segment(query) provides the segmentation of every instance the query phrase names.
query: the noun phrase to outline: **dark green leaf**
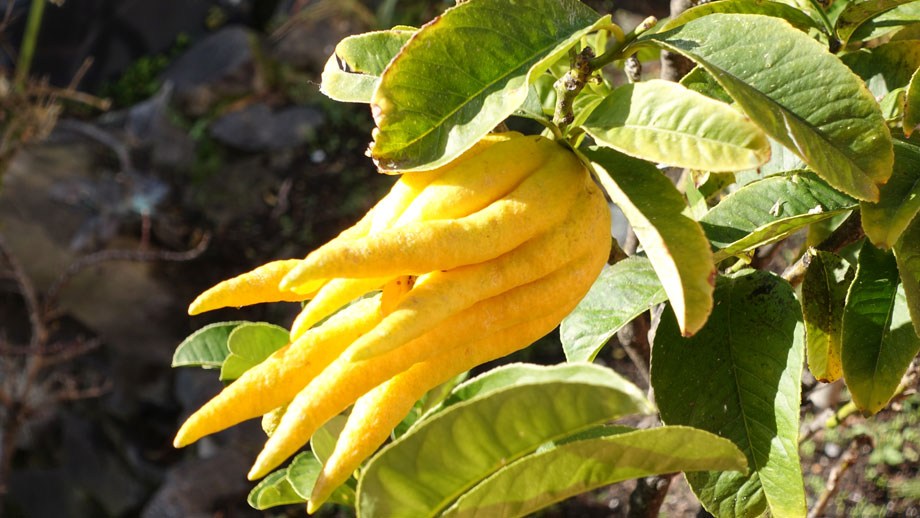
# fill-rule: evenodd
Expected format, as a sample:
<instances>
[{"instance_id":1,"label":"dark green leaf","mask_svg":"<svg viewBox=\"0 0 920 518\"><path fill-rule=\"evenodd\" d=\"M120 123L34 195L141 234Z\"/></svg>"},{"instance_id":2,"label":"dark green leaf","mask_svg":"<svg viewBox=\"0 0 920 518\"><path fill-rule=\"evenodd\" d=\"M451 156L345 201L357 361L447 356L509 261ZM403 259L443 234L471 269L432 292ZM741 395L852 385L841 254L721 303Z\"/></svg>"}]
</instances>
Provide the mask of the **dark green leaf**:
<instances>
[{"instance_id":1,"label":"dark green leaf","mask_svg":"<svg viewBox=\"0 0 920 518\"><path fill-rule=\"evenodd\" d=\"M897 262L899 273L916 334L920 337L920 218L915 217L893 248Z\"/></svg>"},{"instance_id":2,"label":"dark green leaf","mask_svg":"<svg viewBox=\"0 0 920 518\"><path fill-rule=\"evenodd\" d=\"M272 507L290 504L302 503L307 500L300 496L293 488L287 477L288 468L282 468L271 473L259 482L251 491L248 496L247 501L250 506L258 510L263 510Z\"/></svg>"},{"instance_id":3,"label":"dark green leaf","mask_svg":"<svg viewBox=\"0 0 920 518\"><path fill-rule=\"evenodd\" d=\"M745 117L729 106L672 82L659 80L625 85L617 89L596 108L582 126L599 143L635 157L675 166L716 171L734 171L757 167L769 160L769 143L765 134Z\"/></svg>"},{"instance_id":4,"label":"dark green leaf","mask_svg":"<svg viewBox=\"0 0 920 518\"><path fill-rule=\"evenodd\" d=\"M601 182L611 199L623 212L635 232L676 312L684 334L692 334L704 324L712 306L712 283L715 272L710 247L698 223L681 213L686 206L683 198L668 178L650 163L626 156L610 148L592 147L583 152L591 160Z\"/></svg>"},{"instance_id":5,"label":"dark green leaf","mask_svg":"<svg viewBox=\"0 0 920 518\"><path fill-rule=\"evenodd\" d=\"M804 486L798 452L799 411L804 344L800 308L790 284L778 277L765 271L746 270L732 277L720 277L716 284L714 310L705 327L693 337L682 338L672 312L665 310L655 335L652 354L651 379L663 423L697 427L717 434L735 443L746 455L752 471L749 475L720 471L686 474L689 483L706 508L718 518L752 518L760 516L768 505L774 517L804 517L806 513Z\"/></svg>"},{"instance_id":6,"label":"dark green leaf","mask_svg":"<svg viewBox=\"0 0 920 518\"><path fill-rule=\"evenodd\" d=\"M541 444L558 439L626 414L651 411L650 406L639 390L611 370L590 364L565 364L551 367L511 366L490 373L488 382L473 380L459 387L457 392L469 392L469 386L478 387L475 397L447 404L381 451L363 470L358 489L358 512L361 517L420 518L436 516L461 494L503 466L537 449Z\"/></svg>"},{"instance_id":7,"label":"dark green leaf","mask_svg":"<svg viewBox=\"0 0 920 518\"><path fill-rule=\"evenodd\" d=\"M526 100L529 85L552 63L560 58L586 34L610 21L576 0L531 0L523 10L514 0L469 0L452 7L419 31L387 68L373 97L372 108L376 124L372 156L383 170L417 170L434 168L457 157L517 109Z\"/></svg>"},{"instance_id":8,"label":"dark green leaf","mask_svg":"<svg viewBox=\"0 0 920 518\"><path fill-rule=\"evenodd\" d=\"M842 321L847 292L855 272L845 260L832 253L812 249L807 252L811 258L802 282L802 303L805 327L808 365L815 378L824 382L832 382L843 376L841 361Z\"/></svg>"},{"instance_id":9,"label":"dark green leaf","mask_svg":"<svg viewBox=\"0 0 920 518\"><path fill-rule=\"evenodd\" d=\"M845 55L840 59L866 82L867 86L874 96L880 98L894 89L907 86L913 73L920 65L920 40L905 40L890 42L871 49L862 49Z\"/></svg>"},{"instance_id":10,"label":"dark green leaf","mask_svg":"<svg viewBox=\"0 0 920 518\"><path fill-rule=\"evenodd\" d=\"M336 101L369 103L373 93L386 66L415 32L415 30L395 29L394 30L373 32L347 37L337 45L334 53L327 62L323 71L320 91Z\"/></svg>"},{"instance_id":11,"label":"dark green leaf","mask_svg":"<svg viewBox=\"0 0 920 518\"><path fill-rule=\"evenodd\" d=\"M591 489L634 478L681 471L718 470L746 470L747 462L743 453L731 442L704 431L687 427L666 427L638 430L622 427L604 427L599 430L592 430L591 437L565 441L523 458L503 468L463 495L441 516L455 518L513 518L527 515L556 502Z\"/></svg>"},{"instance_id":12,"label":"dark green leaf","mask_svg":"<svg viewBox=\"0 0 920 518\"><path fill-rule=\"evenodd\" d=\"M857 407L866 414L874 414L883 408L894 394L903 375L914 357L920 349L920 341L912 325L904 291L898 288L899 281L897 264L893 253L879 250L866 240L860 250L855 277L849 291L843 318L843 340L841 352L845 382Z\"/></svg>"},{"instance_id":13,"label":"dark green leaf","mask_svg":"<svg viewBox=\"0 0 920 518\"><path fill-rule=\"evenodd\" d=\"M841 12L836 21L835 28L838 37L845 46L858 27L867 21L900 5L916 1L914 0L867 0L865 1L852 3Z\"/></svg>"},{"instance_id":14,"label":"dark green leaf","mask_svg":"<svg viewBox=\"0 0 920 518\"><path fill-rule=\"evenodd\" d=\"M833 186L861 199L875 201L879 198L876 183L884 183L890 174L893 160L890 134L875 99L851 71L817 42L780 19L757 15L711 14L672 30L651 35L640 40L684 55L705 67L753 121L784 146L798 154L808 165Z\"/></svg>"},{"instance_id":15,"label":"dark green leaf","mask_svg":"<svg viewBox=\"0 0 920 518\"><path fill-rule=\"evenodd\" d=\"M219 368L230 353L227 345L228 337L235 328L249 322L241 321L232 321L210 324L200 329L185 339L176 349L172 362L172 367L191 366L200 366L204 368Z\"/></svg>"},{"instance_id":16,"label":"dark green leaf","mask_svg":"<svg viewBox=\"0 0 920 518\"><path fill-rule=\"evenodd\" d=\"M221 367L220 380L225 381L233 380L241 376L245 371L261 362L278 349L289 343L289 331L282 327L262 322L258 323L248 323L238 326L230 334L227 341L229 353Z\"/></svg>"},{"instance_id":17,"label":"dark green leaf","mask_svg":"<svg viewBox=\"0 0 920 518\"><path fill-rule=\"evenodd\" d=\"M567 362L592 361L603 346L617 331L640 314L656 304L665 301L667 297L649 260L641 256L632 256L604 269L585 297L571 314L564 319L561 325L560 334Z\"/></svg>"},{"instance_id":18,"label":"dark green leaf","mask_svg":"<svg viewBox=\"0 0 920 518\"><path fill-rule=\"evenodd\" d=\"M855 208L857 202L827 185L812 173L802 172L779 176L771 176L748 184L726 197L699 220L713 246L721 249L716 254L716 261L748 251L783 238L807 225Z\"/></svg>"},{"instance_id":19,"label":"dark green leaf","mask_svg":"<svg viewBox=\"0 0 920 518\"><path fill-rule=\"evenodd\" d=\"M903 141L894 140L895 160L893 173L888 182L880 187L880 198L878 203L860 202L862 225L867 235L875 245L884 248L891 248L920 209L920 147Z\"/></svg>"},{"instance_id":20,"label":"dark green leaf","mask_svg":"<svg viewBox=\"0 0 920 518\"><path fill-rule=\"evenodd\" d=\"M716 100L729 104L734 102L721 86L704 68L697 66L687 74L680 80L680 84L692 90L700 93Z\"/></svg>"}]
</instances>

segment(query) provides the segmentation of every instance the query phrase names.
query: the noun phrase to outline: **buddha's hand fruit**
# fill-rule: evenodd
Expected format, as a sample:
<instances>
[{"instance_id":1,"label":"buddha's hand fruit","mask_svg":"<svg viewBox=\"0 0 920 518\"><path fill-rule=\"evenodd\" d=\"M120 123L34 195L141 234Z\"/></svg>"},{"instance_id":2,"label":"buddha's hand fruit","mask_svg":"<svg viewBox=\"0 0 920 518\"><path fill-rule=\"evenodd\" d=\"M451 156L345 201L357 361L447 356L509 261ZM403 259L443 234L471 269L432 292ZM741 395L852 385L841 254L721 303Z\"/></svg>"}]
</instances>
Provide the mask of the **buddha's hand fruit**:
<instances>
[{"instance_id":1,"label":"buddha's hand fruit","mask_svg":"<svg viewBox=\"0 0 920 518\"><path fill-rule=\"evenodd\" d=\"M436 170L403 174L391 191L363 219L303 260L272 263L209 289L192 305L191 312L262 302L312 298L294 324L290 343L239 378L189 418L178 433L174 444L179 447L239 422L287 407L248 476L252 479L262 477L305 444L320 426L358 400L334 453L316 484L310 508L315 509L356 467L380 445L423 393L460 372L525 347L552 330L586 293L606 261L610 248L610 216L606 201L577 157L564 147L542 137L503 133L487 136L458 159ZM379 288L384 291L335 313L342 305Z\"/></svg>"}]
</instances>

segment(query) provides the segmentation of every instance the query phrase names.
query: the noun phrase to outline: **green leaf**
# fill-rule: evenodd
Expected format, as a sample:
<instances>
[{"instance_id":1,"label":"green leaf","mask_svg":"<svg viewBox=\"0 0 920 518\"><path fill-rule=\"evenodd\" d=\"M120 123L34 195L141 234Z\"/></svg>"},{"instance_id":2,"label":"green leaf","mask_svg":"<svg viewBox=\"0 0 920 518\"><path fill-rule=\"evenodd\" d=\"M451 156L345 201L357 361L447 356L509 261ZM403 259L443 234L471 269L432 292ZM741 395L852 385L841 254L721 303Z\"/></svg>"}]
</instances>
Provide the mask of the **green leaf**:
<instances>
[{"instance_id":1,"label":"green leaf","mask_svg":"<svg viewBox=\"0 0 920 518\"><path fill-rule=\"evenodd\" d=\"M744 116L727 105L675 83L661 80L651 80L647 82L624 85L617 89L596 108L583 124L584 129L599 143L635 157L676 166L714 171L734 171L757 167L769 160L769 143L765 134Z\"/></svg>"},{"instance_id":2,"label":"green leaf","mask_svg":"<svg viewBox=\"0 0 920 518\"><path fill-rule=\"evenodd\" d=\"M325 463L333 453L337 441L347 421L347 416L343 415L337 415L328 421L314 433L310 440L311 449L318 459L320 463Z\"/></svg>"},{"instance_id":3,"label":"green leaf","mask_svg":"<svg viewBox=\"0 0 920 518\"><path fill-rule=\"evenodd\" d=\"M309 499L316 481L322 469L323 465L315 456L313 452L307 451L299 454L293 459L287 469L287 479L293 491L305 502ZM331 503L337 503L354 507L355 503L355 490L348 484L344 484L335 489L326 502Z\"/></svg>"},{"instance_id":4,"label":"green leaf","mask_svg":"<svg viewBox=\"0 0 920 518\"><path fill-rule=\"evenodd\" d=\"M680 84L692 90L723 103L730 104L734 102L721 86L704 68L697 66L687 74L680 80ZM704 6L712 4L704 4Z\"/></svg>"},{"instance_id":5,"label":"green leaf","mask_svg":"<svg viewBox=\"0 0 920 518\"><path fill-rule=\"evenodd\" d=\"M799 413L804 346L801 311L793 290L786 281L766 271L747 270L730 277L720 277L716 283L714 310L706 326L692 338L682 338L672 312L665 310L655 335L652 353L651 380L662 421L670 425L687 425L707 430L732 441L746 454L752 472L747 475L721 471L687 474L687 480L707 510L718 518L751 518L760 516L768 504L773 517L804 517L806 513L804 486L798 452Z\"/></svg>"},{"instance_id":6,"label":"green leaf","mask_svg":"<svg viewBox=\"0 0 920 518\"><path fill-rule=\"evenodd\" d=\"M906 100L906 87L901 87L892 90L881 99L880 104L880 108L884 117L889 124L894 123L903 118L904 105Z\"/></svg>"},{"instance_id":7,"label":"green leaf","mask_svg":"<svg viewBox=\"0 0 920 518\"><path fill-rule=\"evenodd\" d=\"M699 5L686 10L676 17L667 21L657 32L662 32L676 28L687 23L692 20L715 13L738 14L760 14L784 19L798 29L806 31L817 26L814 20L800 10L788 4L766 0L722 0Z\"/></svg>"},{"instance_id":8,"label":"green leaf","mask_svg":"<svg viewBox=\"0 0 920 518\"><path fill-rule=\"evenodd\" d=\"M802 281L802 304L806 336L807 359L810 370L816 379L823 382L832 382L843 376L841 363L842 321L847 292L855 272L846 261L833 253L811 249L807 252L811 257Z\"/></svg>"},{"instance_id":9,"label":"green leaf","mask_svg":"<svg viewBox=\"0 0 920 518\"><path fill-rule=\"evenodd\" d=\"M841 60L863 79L873 95L880 98L894 89L907 86L910 81L912 73L920 66L920 40L905 40L886 43L871 49L863 49L844 55Z\"/></svg>"},{"instance_id":10,"label":"green leaf","mask_svg":"<svg viewBox=\"0 0 920 518\"><path fill-rule=\"evenodd\" d=\"M259 482L250 492L247 498L247 503L256 510L263 510L272 507L283 505L301 503L307 501L297 493L293 488L287 477L288 472L288 468L282 468L271 473Z\"/></svg>"},{"instance_id":11,"label":"green leaf","mask_svg":"<svg viewBox=\"0 0 920 518\"><path fill-rule=\"evenodd\" d=\"M618 330L642 313L657 304L666 300L667 297L648 258L636 255L620 261L604 269L585 297L573 311L561 322L560 335L567 362L592 361L603 346Z\"/></svg>"},{"instance_id":12,"label":"green leaf","mask_svg":"<svg viewBox=\"0 0 920 518\"><path fill-rule=\"evenodd\" d=\"M858 28L867 21L880 15L900 5L915 1L916 0L868 0L850 4L841 12L836 21L835 30L844 47Z\"/></svg>"},{"instance_id":13,"label":"green leaf","mask_svg":"<svg viewBox=\"0 0 920 518\"><path fill-rule=\"evenodd\" d=\"M855 208L857 202L827 185L812 173L798 172L787 175L772 176L750 183L727 196L699 220L713 246L721 248L715 255L717 261L782 239L805 226Z\"/></svg>"},{"instance_id":14,"label":"green leaf","mask_svg":"<svg viewBox=\"0 0 920 518\"><path fill-rule=\"evenodd\" d=\"M345 38L337 45L334 53L327 62L323 71L320 91L335 101L369 103L373 93L386 66L399 52L402 47L416 31L412 29L394 29L386 31L370 32Z\"/></svg>"},{"instance_id":15,"label":"green leaf","mask_svg":"<svg viewBox=\"0 0 920 518\"><path fill-rule=\"evenodd\" d=\"M920 349L920 341L912 325L904 290L898 288L899 281L897 264L893 254L878 249L866 240L860 250L855 277L848 293L843 319L843 339L841 354L845 381L855 404L866 415L874 414L883 408L894 394L901 379L911 361Z\"/></svg>"},{"instance_id":16,"label":"green leaf","mask_svg":"<svg viewBox=\"0 0 920 518\"><path fill-rule=\"evenodd\" d=\"M609 148L593 147L583 152L592 161L598 177L611 199L623 212L635 232L676 312L684 334L694 334L705 322L712 308L712 284L715 272L710 246L697 222L681 213L686 206L683 198L668 178L650 163L623 155Z\"/></svg>"},{"instance_id":17,"label":"green leaf","mask_svg":"<svg viewBox=\"0 0 920 518\"><path fill-rule=\"evenodd\" d=\"M442 407L376 455L362 472L358 490L358 515L362 517L419 518L436 516L460 495L505 465L533 451L546 442L559 439L626 414L651 411L650 405L638 389L611 370L590 364L565 364L549 367L516 364L487 373L486 380L475 379L458 387L455 392L472 396L461 400L450 396Z\"/></svg>"},{"instance_id":18,"label":"green leaf","mask_svg":"<svg viewBox=\"0 0 920 518\"><path fill-rule=\"evenodd\" d=\"M860 202L862 225L867 235L875 245L884 248L890 248L914 218L920 209L920 147L903 141L894 140L895 158L894 170L888 182L880 187L880 198L878 203Z\"/></svg>"},{"instance_id":19,"label":"green leaf","mask_svg":"<svg viewBox=\"0 0 920 518\"><path fill-rule=\"evenodd\" d=\"M612 425L593 432L595 437L564 442L523 458L503 468L463 495L441 516L453 518L512 518L528 515L551 504L591 489L634 478L681 471L718 470L746 470L747 462L743 453L731 442L704 431L687 427L663 427L641 430Z\"/></svg>"},{"instance_id":20,"label":"green leaf","mask_svg":"<svg viewBox=\"0 0 920 518\"><path fill-rule=\"evenodd\" d=\"M920 218L915 217L893 248L897 262L898 268L908 307L916 334L920 337Z\"/></svg>"},{"instance_id":21,"label":"green leaf","mask_svg":"<svg viewBox=\"0 0 920 518\"><path fill-rule=\"evenodd\" d=\"M219 368L229 354L227 343L229 335L236 327L249 322L241 321L230 321L210 324L196 331L180 343L173 356L172 367L193 366L199 366L210 369Z\"/></svg>"},{"instance_id":22,"label":"green leaf","mask_svg":"<svg viewBox=\"0 0 920 518\"><path fill-rule=\"evenodd\" d=\"M229 353L221 367L220 379L224 381L233 380L242 375L245 371L261 362L274 352L289 343L289 331L281 327L263 322L246 324L235 327L229 335L227 342Z\"/></svg>"},{"instance_id":23,"label":"green leaf","mask_svg":"<svg viewBox=\"0 0 920 518\"><path fill-rule=\"evenodd\" d=\"M515 115L521 116L537 120L551 120L556 100L556 94L553 85L556 79L551 74L540 74L529 87L527 96L522 104L515 110Z\"/></svg>"},{"instance_id":24,"label":"green leaf","mask_svg":"<svg viewBox=\"0 0 920 518\"><path fill-rule=\"evenodd\" d=\"M903 126L905 135L909 137L916 129L920 129L920 67L913 74L906 90L904 106L904 111Z\"/></svg>"},{"instance_id":25,"label":"green leaf","mask_svg":"<svg viewBox=\"0 0 920 518\"><path fill-rule=\"evenodd\" d=\"M531 0L524 9L514 0L468 0L449 9L418 32L386 69L373 96L372 111L376 124L372 154L379 167L385 170L419 170L435 168L457 157L522 105L528 94L528 87L552 63L562 56L586 34L610 22L610 16L601 17L578 0Z\"/></svg>"},{"instance_id":26,"label":"green leaf","mask_svg":"<svg viewBox=\"0 0 920 518\"><path fill-rule=\"evenodd\" d=\"M908 2L879 15L860 25L850 37L850 41L864 41L874 39L915 23L920 19L920 3L916 2Z\"/></svg>"},{"instance_id":27,"label":"green leaf","mask_svg":"<svg viewBox=\"0 0 920 518\"><path fill-rule=\"evenodd\" d=\"M682 54L706 68L752 120L777 141L800 156L808 165L833 186L861 199L875 201L879 198L876 183L884 183L890 174L893 160L890 134L875 99L854 74L817 42L780 19L757 15L727 14L711 14L672 30L640 38L640 41Z\"/></svg>"}]
</instances>

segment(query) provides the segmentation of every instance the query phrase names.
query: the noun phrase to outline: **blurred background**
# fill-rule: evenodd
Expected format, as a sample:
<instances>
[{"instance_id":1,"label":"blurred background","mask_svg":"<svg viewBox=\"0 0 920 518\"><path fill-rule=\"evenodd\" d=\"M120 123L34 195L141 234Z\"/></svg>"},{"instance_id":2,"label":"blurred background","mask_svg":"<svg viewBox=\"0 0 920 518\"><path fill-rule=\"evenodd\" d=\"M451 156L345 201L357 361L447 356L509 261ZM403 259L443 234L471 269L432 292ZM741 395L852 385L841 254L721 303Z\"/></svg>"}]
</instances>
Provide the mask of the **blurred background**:
<instances>
[{"instance_id":1,"label":"blurred background","mask_svg":"<svg viewBox=\"0 0 920 518\"><path fill-rule=\"evenodd\" d=\"M205 517L304 516L302 505L262 512L249 508L244 499L252 486L244 476L265 438L255 420L176 451L170 444L179 423L222 387L214 371L170 368L172 353L184 337L208 323L227 320L267 321L288 326L299 308L298 304L273 304L187 317L187 304L205 288L271 260L302 256L352 223L384 194L395 178L378 174L364 153L373 123L367 106L336 103L319 94L320 73L338 41L349 35L399 24L418 26L436 16L453 2L414 0L0 0L0 327L0 517ZM631 486L622 484L548 510L543 516L624 516ZM628 30L648 15L668 16L666 0L588 1ZM663 512L671 516L704 516L684 485L672 490ZM541 363L563 361L557 338L551 336L516 358ZM601 358L644 388L648 385L620 348L606 348ZM352 516L350 509L329 507L322 516Z\"/></svg>"}]
</instances>

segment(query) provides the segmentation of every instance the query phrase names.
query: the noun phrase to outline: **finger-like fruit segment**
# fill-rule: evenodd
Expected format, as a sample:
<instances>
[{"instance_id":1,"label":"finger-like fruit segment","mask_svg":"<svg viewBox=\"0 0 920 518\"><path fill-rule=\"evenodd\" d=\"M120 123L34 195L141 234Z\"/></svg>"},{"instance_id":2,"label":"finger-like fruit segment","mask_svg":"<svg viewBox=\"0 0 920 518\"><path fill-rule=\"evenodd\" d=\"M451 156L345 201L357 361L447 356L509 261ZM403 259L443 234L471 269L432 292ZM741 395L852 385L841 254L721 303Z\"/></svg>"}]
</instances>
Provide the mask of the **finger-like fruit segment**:
<instances>
[{"instance_id":1,"label":"finger-like fruit segment","mask_svg":"<svg viewBox=\"0 0 920 518\"><path fill-rule=\"evenodd\" d=\"M306 296L279 289L279 282L302 261L298 259L284 260L274 261L258 267L251 271L221 282L201 294L193 301L188 310L189 315L193 315L224 307L237 307L266 302L293 301L303 300Z\"/></svg>"},{"instance_id":2,"label":"finger-like fruit segment","mask_svg":"<svg viewBox=\"0 0 920 518\"><path fill-rule=\"evenodd\" d=\"M295 319L291 327L291 341L296 340L316 324L349 302L371 291L378 289L389 281L389 278L368 278L364 279L334 279L325 284L305 306Z\"/></svg>"},{"instance_id":3,"label":"finger-like fruit segment","mask_svg":"<svg viewBox=\"0 0 920 518\"><path fill-rule=\"evenodd\" d=\"M564 222L529 240L513 250L486 262L464 266L449 270L432 272L419 281L417 285L379 325L356 342L352 348L354 357L366 360L400 346L429 330L445 319L477 302L540 278L578 257L609 235L610 221L609 210L603 196L593 183L588 182Z\"/></svg>"},{"instance_id":4,"label":"finger-like fruit segment","mask_svg":"<svg viewBox=\"0 0 920 518\"><path fill-rule=\"evenodd\" d=\"M396 427L425 393L457 375L483 363L496 359L528 346L554 329L578 302L576 298L573 303L563 306L548 315L498 331L483 338L445 351L415 365L375 388L357 400L337 441L333 452L326 462L315 483L308 504L308 512L313 513L329 497L333 490L343 483L390 435L392 429Z\"/></svg>"},{"instance_id":5,"label":"finger-like fruit segment","mask_svg":"<svg viewBox=\"0 0 920 518\"><path fill-rule=\"evenodd\" d=\"M321 326L310 331L295 342L280 349L259 364L247 371L187 419L180 429L174 441L175 447L181 447L191 443L206 435L216 432L245 420L259 416L289 402L294 396L348 347L354 340L377 324L380 320L379 297L361 301L338 313Z\"/></svg>"},{"instance_id":6,"label":"finger-like fruit segment","mask_svg":"<svg viewBox=\"0 0 920 518\"><path fill-rule=\"evenodd\" d=\"M481 210L463 218L428 221L388 229L371 236L346 242L331 243L312 253L283 279L284 286L295 286L315 279L341 277L356 278L422 274L485 261L512 250L525 241L559 223L565 216L584 184L585 169L573 154L566 152L555 153L512 192Z\"/></svg>"},{"instance_id":7,"label":"finger-like fruit segment","mask_svg":"<svg viewBox=\"0 0 920 518\"><path fill-rule=\"evenodd\" d=\"M569 293L579 294L575 302L584 295L600 271L609 253L609 237L606 246L598 246L582 257L543 278L482 301L442 322L430 331L398 348L369 360L356 360L351 353L351 349L347 350L314 379L295 397L274 434L266 443L249 474L251 480L262 477L302 446L326 421L346 408L367 391L439 351L487 336L493 329L517 324L531 319L533 315L551 312L567 302Z\"/></svg>"}]
</instances>

